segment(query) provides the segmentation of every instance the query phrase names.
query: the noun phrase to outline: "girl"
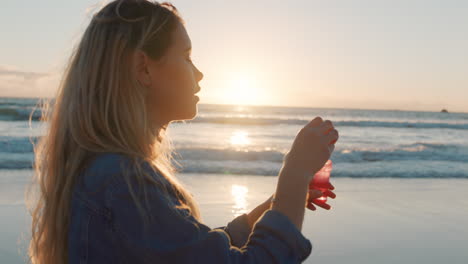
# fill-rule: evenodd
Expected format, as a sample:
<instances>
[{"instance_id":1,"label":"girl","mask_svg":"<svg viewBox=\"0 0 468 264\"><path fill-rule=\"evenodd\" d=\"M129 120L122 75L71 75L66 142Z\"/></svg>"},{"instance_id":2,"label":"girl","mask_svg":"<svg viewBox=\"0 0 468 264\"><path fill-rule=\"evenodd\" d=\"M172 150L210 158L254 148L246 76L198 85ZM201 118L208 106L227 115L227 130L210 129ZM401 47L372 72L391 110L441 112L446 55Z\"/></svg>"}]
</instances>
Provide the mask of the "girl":
<instances>
[{"instance_id":1,"label":"girl","mask_svg":"<svg viewBox=\"0 0 468 264\"><path fill-rule=\"evenodd\" d=\"M171 121L193 119L197 113L199 83L203 76L190 59L191 43L181 18L173 5L142 0L118 0L109 3L95 14L70 59L51 112L46 104L43 120L49 123L47 134L35 145L35 179L40 187L38 199L32 206L32 236L29 253L32 262L44 264L69 263L300 263L310 255L312 244L301 233L305 204L314 211L313 200L321 196L322 192L308 191L308 185L314 175L331 156L338 134L331 122L317 117L299 131L291 149L285 157L279 176L274 200L269 199L249 213L235 218L226 226L212 229L202 223L198 207L192 196L177 179L172 165L171 144L164 132ZM332 184L324 194L335 198ZM329 210L329 205L316 202L317 205Z\"/></svg>"}]
</instances>

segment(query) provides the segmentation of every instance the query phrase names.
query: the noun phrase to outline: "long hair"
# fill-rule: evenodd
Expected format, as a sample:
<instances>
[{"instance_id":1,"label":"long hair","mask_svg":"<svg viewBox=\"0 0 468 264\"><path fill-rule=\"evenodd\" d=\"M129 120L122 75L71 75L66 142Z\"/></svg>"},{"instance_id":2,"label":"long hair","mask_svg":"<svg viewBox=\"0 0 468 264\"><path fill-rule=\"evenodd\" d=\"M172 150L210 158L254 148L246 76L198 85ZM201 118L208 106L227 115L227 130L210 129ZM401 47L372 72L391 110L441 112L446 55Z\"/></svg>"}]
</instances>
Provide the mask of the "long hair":
<instances>
[{"instance_id":1,"label":"long hair","mask_svg":"<svg viewBox=\"0 0 468 264\"><path fill-rule=\"evenodd\" d=\"M184 23L175 7L167 2L161 3L142 0L117 0L109 3L94 14L81 39L74 48L65 68L54 99L41 101L42 115L40 120L48 125L45 135L34 144L34 177L26 196L28 208L32 217L31 238L29 245L29 256L32 263L49 264L68 263L68 231L70 219L71 194L78 175L97 154L107 152L118 153L130 158L132 162L132 173L124 173L124 178L129 187L134 202L146 224L150 214L145 190L150 183L156 185L169 195L169 190L162 184L144 170L143 166L147 164L170 182L170 188L177 195L182 207L188 209L195 219L201 220L198 206L191 195L175 177L177 170L173 165L173 149L172 144L166 133L167 124L154 124L148 114L147 88L140 84L131 73L131 54L137 49L141 50L154 60L161 59L171 44L171 33L175 30L177 23Z\"/></svg>"}]
</instances>

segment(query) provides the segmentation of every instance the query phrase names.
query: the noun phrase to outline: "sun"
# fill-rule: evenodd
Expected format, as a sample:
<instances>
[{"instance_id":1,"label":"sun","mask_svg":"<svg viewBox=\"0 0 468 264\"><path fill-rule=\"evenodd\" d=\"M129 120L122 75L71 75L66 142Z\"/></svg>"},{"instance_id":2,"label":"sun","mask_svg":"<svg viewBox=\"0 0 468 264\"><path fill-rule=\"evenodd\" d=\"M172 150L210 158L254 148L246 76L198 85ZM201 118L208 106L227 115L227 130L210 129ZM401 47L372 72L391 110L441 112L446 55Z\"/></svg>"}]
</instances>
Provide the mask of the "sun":
<instances>
[{"instance_id":1,"label":"sun","mask_svg":"<svg viewBox=\"0 0 468 264\"><path fill-rule=\"evenodd\" d=\"M225 93L222 95L225 99L226 103L230 104L243 105L254 105L258 104L261 100L261 96L255 79L251 76L246 74L234 76L229 80Z\"/></svg>"}]
</instances>

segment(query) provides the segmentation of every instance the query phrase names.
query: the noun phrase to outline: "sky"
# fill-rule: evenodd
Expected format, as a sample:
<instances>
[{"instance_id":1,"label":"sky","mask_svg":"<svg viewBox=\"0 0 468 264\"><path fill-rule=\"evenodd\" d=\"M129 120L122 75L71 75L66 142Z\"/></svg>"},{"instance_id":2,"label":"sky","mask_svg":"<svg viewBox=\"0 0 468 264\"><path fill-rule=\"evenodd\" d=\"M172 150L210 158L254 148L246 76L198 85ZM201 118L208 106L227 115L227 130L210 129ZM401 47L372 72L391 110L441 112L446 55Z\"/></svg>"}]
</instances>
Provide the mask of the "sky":
<instances>
[{"instance_id":1,"label":"sky","mask_svg":"<svg viewBox=\"0 0 468 264\"><path fill-rule=\"evenodd\" d=\"M440 111L443 107L453 112L468 112L468 1L442 0L391 0L347 0L337 1L321 0L257 1L171 0L186 22L186 28L192 42L192 59L205 76L201 82L200 103L269 105L307 107L413 110L420 111ZM78 42L92 15L106 1L76 0L72 1L54 0L32 1L3 1L0 11L0 96L27 97L48 97L53 96L72 48Z\"/></svg>"}]
</instances>

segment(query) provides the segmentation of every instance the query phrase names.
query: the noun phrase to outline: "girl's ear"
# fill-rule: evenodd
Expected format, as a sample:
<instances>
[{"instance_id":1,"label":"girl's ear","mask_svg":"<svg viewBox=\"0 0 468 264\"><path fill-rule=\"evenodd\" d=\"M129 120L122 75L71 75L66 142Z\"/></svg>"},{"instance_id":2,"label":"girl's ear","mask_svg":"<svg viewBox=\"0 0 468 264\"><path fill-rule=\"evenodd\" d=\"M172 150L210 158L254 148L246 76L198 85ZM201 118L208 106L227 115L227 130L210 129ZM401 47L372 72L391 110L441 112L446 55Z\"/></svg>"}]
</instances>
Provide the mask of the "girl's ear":
<instances>
[{"instance_id":1,"label":"girl's ear","mask_svg":"<svg viewBox=\"0 0 468 264\"><path fill-rule=\"evenodd\" d=\"M138 50L134 52L133 57L133 64L134 70L133 68L136 77L140 84L148 88L151 84L151 79L149 71L149 59L147 55L143 52L140 50Z\"/></svg>"}]
</instances>

